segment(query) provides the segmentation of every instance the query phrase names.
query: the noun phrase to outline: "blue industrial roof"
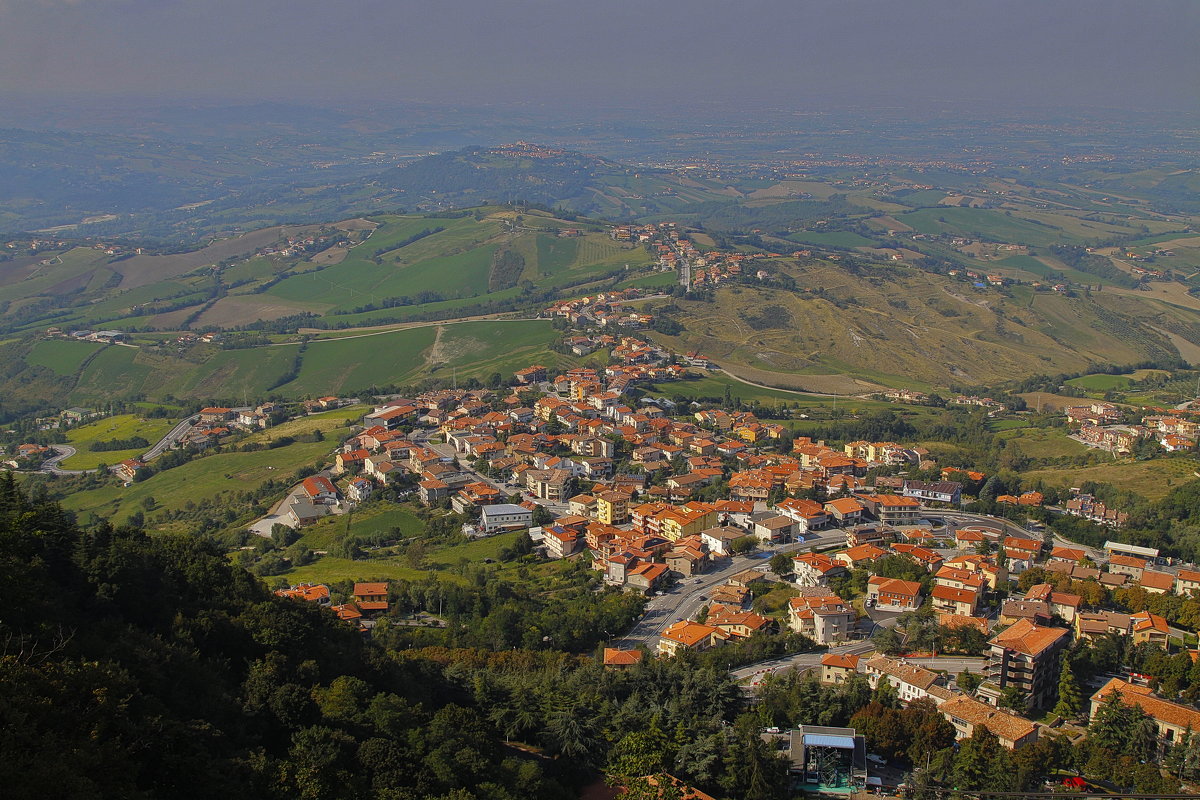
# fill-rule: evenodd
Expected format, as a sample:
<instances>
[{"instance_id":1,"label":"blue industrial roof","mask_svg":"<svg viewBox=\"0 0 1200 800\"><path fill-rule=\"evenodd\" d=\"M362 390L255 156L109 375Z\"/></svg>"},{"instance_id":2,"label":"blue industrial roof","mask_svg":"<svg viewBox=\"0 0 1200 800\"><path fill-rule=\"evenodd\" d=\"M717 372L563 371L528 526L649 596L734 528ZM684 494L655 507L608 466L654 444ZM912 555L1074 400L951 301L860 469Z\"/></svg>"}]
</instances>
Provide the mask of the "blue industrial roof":
<instances>
[{"instance_id":1,"label":"blue industrial roof","mask_svg":"<svg viewBox=\"0 0 1200 800\"><path fill-rule=\"evenodd\" d=\"M811 746L824 747L831 747L845 749L854 749L854 738L850 736L843 736L820 734L805 734L803 737L803 744L807 747Z\"/></svg>"}]
</instances>

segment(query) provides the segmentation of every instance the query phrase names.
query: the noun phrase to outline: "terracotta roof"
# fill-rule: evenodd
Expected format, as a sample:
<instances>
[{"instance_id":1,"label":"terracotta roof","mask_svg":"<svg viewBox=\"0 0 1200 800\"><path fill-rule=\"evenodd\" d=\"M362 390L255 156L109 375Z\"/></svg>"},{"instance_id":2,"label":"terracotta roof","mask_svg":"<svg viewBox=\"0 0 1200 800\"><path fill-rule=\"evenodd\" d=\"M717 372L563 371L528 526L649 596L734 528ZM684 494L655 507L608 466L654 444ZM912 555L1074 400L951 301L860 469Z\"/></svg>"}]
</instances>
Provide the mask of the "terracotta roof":
<instances>
[{"instance_id":1,"label":"terracotta roof","mask_svg":"<svg viewBox=\"0 0 1200 800\"><path fill-rule=\"evenodd\" d=\"M1000 738L1014 742L1018 741L1036 731L1036 726L1031 722L1015 715L1003 711L963 695L959 695L942 703L938 710L944 715L963 720L973 726L982 726Z\"/></svg>"},{"instance_id":2,"label":"terracotta roof","mask_svg":"<svg viewBox=\"0 0 1200 800\"><path fill-rule=\"evenodd\" d=\"M943 627L951 629L956 629L966 627L974 627L986 634L988 631L988 619L981 617L974 617L961 615L950 613L940 613L937 618L938 624Z\"/></svg>"},{"instance_id":3,"label":"terracotta roof","mask_svg":"<svg viewBox=\"0 0 1200 800\"><path fill-rule=\"evenodd\" d=\"M860 659L859 655L847 654L836 654L830 653L822 657L821 664L825 666L855 670Z\"/></svg>"},{"instance_id":4,"label":"terracotta roof","mask_svg":"<svg viewBox=\"0 0 1200 800\"><path fill-rule=\"evenodd\" d=\"M387 582L358 582L354 584L353 596L362 596L385 595L388 593L388 586Z\"/></svg>"},{"instance_id":5,"label":"terracotta roof","mask_svg":"<svg viewBox=\"0 0 1200 800\"><path fill-rule=\"evenodd\" d=\"M1109 559L1110 565L1116 565L1143 569L1148 565L1145 560L1136 557L1118 554L1113 554Z\"/></svg>"},{"instance_id":6,"label":"terracotta roof","mask_svg":"<svg viewBox=\"0 0 1200 800\"><path fill-rule=\"evenodd\" d=\"M1087 557L1086 550L1056 546L1051 549L1051 557L1075 562L1079 562Z\"/></svg>"},{"instance_id":7,"label":"terracotta roof","mask_svg":"<svg viewBox=\"0 0 1200 800\"><path fill-rule=\"evenodd\" d=\"M673 624L663 631L661 636L689 647L694 646L715 633L720 632L717 628L703 624L687 621L682 621Z\"/></svg>"},{"instance_id":8,"label":"terracotta roof","mask_svg":"<svg viewBox=\"0 0 1200 800\"><path fill-rule=\"evenodd\" d=\"M1143 611L1130 616L1134 633L1152 630L1162 633L1169 633L1169 626L1167 622L1164 618L1149 611Z\"/></svg>"},{"instance_id":9,"label":"terracotta roof","mask_svg":"<svg viewBox=\"0 0 1200 800\"><path fill-rule=\"evenodd\" d=\"M966 603L974 605L977 599L977 592L944 586L939 585L932 588L932 597L936 599L944 600L957 603Z\"/></svg>"},{"instance_id":10,"label":"terracotta roof","mask_svg":"<svg viewBox=\"0 0 1200 800\"><path fill-rule=\"evenodd\" d=\"M1031 656L1037 656L1070 632L1065 629L1039 626L1025 619L1020 619L1010 627L993 638L990 643Z\"/></svg>"},{"instance_id":11,"label":"terracotta roof","mask_svg":"<svg viewBox=\"0 0 1200 800\"><path fill-rule=\"evenodd\" d=\"M1140 706L1145 713L1156 720L1183 728L1200 729L1200 711L1162 699L1154 695L1149 688L1136 686L1118 678L1113 678L1093 696L1093 700L1102 702L1113 692L1118 693L1125 705Z\"/></svg>"},{"instance_id":12,"label":"terracotta roof","mask_svg":"<svg viewBox=\"0 0 1200 800\"><path fill-rule=\"evenodd\" d=\"M883 656L876 656L867 661L867 668L896 678L908 684L922 689L926 689L935 684L939 677L938 673L894 659Z\"/></svg>"},{"instance_id":13,"label":"terracotta roof","mask_svg":"<svg viewBox=\"0 0 1200 800\"><path fill-rule=\"evenodd\" d=\"M1173 590L1175 582L1175 576L1169 573L1153 571L1147 569L1143 571L1139 585L1146 588L1157 589L1168 592Z\"/></svg>"},{"instance_id":14,"label":"terracotta roof","mask_svg":"<svg viewBox=\"0 0 1200 800\"><path fill-rule=\"evenodd\" d=\"M856 500L852 498L841 498L825 503L825 507L842 514L850 514L862 511L864 507Z\"/></svg>"},{"instance_id":15,"label":"terracotta roof","mask_svg":"<svg viewBox=\"0 0 1200 800\"><path fill-rule=\"evenodd\" d=\"M607 666L624 666L633 665L639 663L643 656L643 651L635 649L625 650L614 648L605 648L603 652L603 664Z\"/></svg>"},{"instance_id":16,"label":"terracotta roof","mask_svg":"<svg viewBox=\"0 0 1200 800\"><path fill-rule=\"evenodd\" d=\"M884 593L914 597L920 595L921 584L917 582L907 581L899 579L873 576L868 579L868 585L877 587L879 593Z\"/></svg>"}]
</instances>

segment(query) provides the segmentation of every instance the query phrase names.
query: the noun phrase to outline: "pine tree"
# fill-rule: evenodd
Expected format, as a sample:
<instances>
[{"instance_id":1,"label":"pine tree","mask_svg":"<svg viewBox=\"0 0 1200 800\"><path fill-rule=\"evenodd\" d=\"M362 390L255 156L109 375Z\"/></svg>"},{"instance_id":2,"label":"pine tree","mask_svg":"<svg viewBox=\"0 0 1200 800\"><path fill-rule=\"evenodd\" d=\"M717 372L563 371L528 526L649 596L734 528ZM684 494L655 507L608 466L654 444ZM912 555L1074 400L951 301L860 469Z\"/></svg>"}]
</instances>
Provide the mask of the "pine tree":
<instances>
[{"instance_id":1,"label":"pine tree","mask_svg":"<svg viewBox=\"0 0 1200 800\"><path fill-rule=\"evenodd\" d=\"M1053 714L1066 718L1073 718L1079 715L1082 708L1082 697L1068 658L1063 658L1058 685L1058 700L1053 710Z\"/></svg>"}]
</instances>

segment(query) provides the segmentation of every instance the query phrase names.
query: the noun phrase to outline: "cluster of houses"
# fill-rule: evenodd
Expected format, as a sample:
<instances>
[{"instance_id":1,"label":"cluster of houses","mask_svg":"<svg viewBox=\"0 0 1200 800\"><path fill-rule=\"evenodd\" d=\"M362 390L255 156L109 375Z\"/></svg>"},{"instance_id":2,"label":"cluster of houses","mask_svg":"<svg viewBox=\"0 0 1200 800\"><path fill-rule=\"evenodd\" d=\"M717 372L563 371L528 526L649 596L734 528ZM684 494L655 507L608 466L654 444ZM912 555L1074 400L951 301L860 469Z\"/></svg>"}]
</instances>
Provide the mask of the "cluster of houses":
<instances>
[{"instance_id":1,"label":"cluster of houses","mask_svg":"<svg viewBox=\"0 0 1200 800\"><path fill-rule=\"evenodd\" d=\"M1069 426L1079 440L1091 446L1118 454L1131 454L1140 440L1152 437L1166 452L1185 452L1195 450L1200 434L1200 418L1193 411L1177 409L1145 408L1141 424L1129 425L1121 424L1127 414L1123 409L1112 403L1098 401L1085 405L1067 407L1064 411Z\"/></svg>"},{"instance_id":2,"label":"cluster of houses","mask_svg":"<svg viewBox=\"0 0 1200 800\"><path fill-rule=\"evenodd\" d=\"M570 300L559 302L545 309L544 314L548 317L565 319L577 327L595 326L603 328L613 326L619 326L631 329L640 329L650 326L653 321L652 315L627 310L622 307L624 303L641 298L646 295L644 291L635 287L619 290L611 290ZM579 352L572 349L578 355L585 355L600 348L601 344L597 341L595 346L585 352Z\"/></svg>"},{"instance_id":3,"label":"cluster of houses","mask_svg":"<svg viewBox=\"0 0 1200 800\"><path fill-rule=\"evenodd\" d=\"M375 620L388 612L390 607L388 582L356 582L353 587L350 599L345 603L334 605L331 600L331 593L328 585L302 583L283 589L276 590L274 595L304 602L310 602L330 609L340 620L356 626L360 631L368 631L373 625Z\"/></svg>"},{"instance_id":4,"label":"cluster of houses","mask_svg":"<svg viewBox=\"0 0 1200 800\"><path fill-rule=\"evenodd\" d=\"M665 270L676 270L686 263L690 270L691 285L695 287L715 286L741 276L749 269L752 262L774 257L780 257L780 253L746 253L735 251L701 250L685 235L675 222L665 222L642 225L624 225L611 228L610 235L618 241L630 242L643 245L657 258L659 267ZM755 274L760 280L769 276L765 270L759 269ZM793 253L797 257L812 254L808 251Z\"/></svg>"}]
</instances>

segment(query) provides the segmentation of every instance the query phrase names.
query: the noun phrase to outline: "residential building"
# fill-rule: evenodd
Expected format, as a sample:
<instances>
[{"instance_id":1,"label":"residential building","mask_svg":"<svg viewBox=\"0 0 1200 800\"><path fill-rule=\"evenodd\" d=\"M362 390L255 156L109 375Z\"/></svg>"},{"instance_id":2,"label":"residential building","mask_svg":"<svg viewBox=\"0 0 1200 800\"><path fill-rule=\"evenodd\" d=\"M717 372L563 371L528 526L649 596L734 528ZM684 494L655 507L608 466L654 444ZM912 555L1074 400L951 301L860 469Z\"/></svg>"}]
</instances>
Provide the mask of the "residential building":
<instances>
[{"instance_id":1,"label":"residential building","mask_svg":"<svg viewBox=\"0 0 1200 800\"><path fill-rule=\"evenodd\" d=\"M365 615L384 613L388 610L389 605L388 598L388 582L358 582L354 584L352 594L355 606Z\"/></svg>"},{"instance_id":2,"label":"residential building","mask_svg":"<svg viewBox=\"0 0 1200 800\"><path fill-rule=\"evenodd\" d=\"M532 526L533 511L523 506L509 503L502 503L482 506L480 520L482 530L486 533L495 533L500 531L526 529Z\"/></svg>"},{"instance_id":3,"label":"residential building","mask_svg":"<svg viewBox=\"0 0 1200 800\"><path fill-rule=\"evenodd\" d=\"M846 568L827 555L808 552L793 556L793 573L795 582L800 586L809 587L822 587L827 586L830 579L848 574Z\"/></svg>"},{"instance_id":4,"label":"residential building","mask_svg":"<svg viewBox=\"0 0 1200 800\"><path fill-rule=\"evenodd\" d=\"M930 482L917 480L905 480L902 491L903 496L917 499L923 502L937 502L959 504L961 497L961 484L953 481Z\"/></svg>"},{"instance_id":5,"label":"residential building","mask_svg":"<svg viewBox=\"0 0 1200 800\"><path fill-rule=\"evenodd\" d=\"M1059 675L1059 658L1061 651L1069 645L1071 639L1069 630L1062 628L1042 627L1022 618L992 638L985 668L990 682L1002 690L1012 686L1024 692L1029 708L1044 708L1054 696Z\"/></svg>"},{"instance_id":6,"label":"residential building","mask_svg":"<svg viewBox=\"0 0 1200 800\"><path fill-rule=\"evenodd\" d=\"M956 740L970 738L978 727L986 728L999 739L1001 745L1009 749L1016 749L1037 741L1037 728L1035 724L1023 718L961 694L955 693L952 698L941 703L937 709L955 729Z\"/></svg>"},{"instance_id":7,"label":"residential building","mask_svg":"<svg viewBox=\"0 0 1200 800\"><path fill-rule=\"evenodd\" d=\"M604 648L603 655L603 666L607 668L625 668L637 665L642 660L644 653L642 650L630 649Z\"/></svg>"},{"instance_id":8,"label":"residential building","mask_svg":"<svg viewBox=\"0 0 1200 800\"><path fill-rule=\"evenodd\" d=\"M1077 637L1081 639L1093 639L1110 634L1125 636L1131 635L1132 629L1132 623L1129 615L1117 612L1105 611L1093 612L1095 613L1081 612L1076 616L1074 624Z\"/></svg>"},{"instance_id":9,"label":"residential building","mask_svg":"<svg viewBox=\"0 0 1200 800\"><path fill-rule=\"evenodd\" d=\"M848 681L851 675L856 674L860 656L851 654L826 654L821 661L821 682L828 684L842 684Z\"/></svg>"},{"instance_id":10,"label":"residential building","mask_svg":"<svg viewBox=\"0 0 1200 800\"><path fill-rule=\"evenodd\" d=\"M890 683L896 690L901 701L906 704L929 696L929 688L936 686L942 686L944 679L940 674L905 662L899 659L895 659L884 656L875 656L865 663L865 674L873 689L877 688L882 680Z\"/></svg>"},{"instance_id":11,"label":"residential building","mask_svg":"<svg viewBox=\"0 0 1200 800\"><path fill-rule=\"evenodd\" d=\"M1135 685L1118 678L1113 678L1091 697L1090 717L1094 718L1102 705L1115 693L1125 705L1140 707L1154 723L1160 739L1167 744L1177 744L1187 735L1195 735L1200 729L1200 713L1197 709L1169 701L1156 696L1149 687Z\"/></svg>"},{"instance_id":12,"label":"residential building","mask_svg":"<svg viewBox=\"0 0 1200 800\"><path fill-rule=\"evenodd\" d=\"M792 541L795 522L792 518L784 515L773 515L765 513L760 517L755 514L753 534L763 542L787 542Z\"/></svg>"},{"instance_id":13,"label":"residential building","mask_svg":"<svg viewBox=\"0 0 1200 800\"><path fill-rule=\"evenodd\" d=\"M1156 644L1165 648L1169 646L1170 629L1166 619L1147 610L1132 615L1130 619L1134 644L1147 643Z\"/></svg>"},{"instance_id":14,"label":"residential building","mask_svg":"<svg viewBox=\"0 0 1200 800\"><path fill-rule=\"evenodd\" d=\"M867 596L879 610L894 611L903 611L914 610L920 607L922 600L921 583L877 576L873 576L868 579Z\"/></svg>"},{"instance_id":15,"label":"residential building","mask_svg":"<svg viewBox=\"0 0 1200 800\"><path fill-rule=\"evenodd\" d=\"M335 486L326 476L316 475L304 479L301 486L303 494L314 504L329 504L336 503L339 495Z\"/></svg>"},{"instance_id":16,"label":"residential building","mask_svg":"<svg viewBox=\"0 0 1200 800\"><path fill-rule=\"evenodd\" d=\"M826 502L824 506L825 511L840 525L854 524L860 520L865 509L863 505L854 498L846 497Z\"/></svg>"},{"instance_id":17,"label":"residential building","mask_svg":"<svg viewBox=\"0 0 1200 800\"><path fill-rule=\"evenodd\" d=\"M729 526L720 526L707 529L701 532L701 540L710 553L720 556L728 556L732 554L732 543L747 536L746 532L742 529Z\"/></svg>"},{"instance_id":18,"label":"residential building","mask_svg":"<svg viewBox=\"0 0 1200 800\"><path fill-rule=\"evenodd\" d=\"M936 585L931 592L931 599L934 609L965 617L971 617L977 608L979 599L979 592L967 589L961 589L943 585Z\"/></svg>"},{"instance_id":19,"label":"residential building","mask_svg":"<svg viewBox=\"0 0 1200 800\"><path fill-rule=\"evenodd\" d=\"M682 649L697 651L704 651L723 644L728 635L716 627L685 620L681 620L671 625L661 633L658 644L658 655L663 656L673 656Z\"/></svg>"},{"instance_id":20,"label":"residential building","mask_svg":"<svg viewBox=\"0 0 1200 800\"><path fill-rule=\"evenodd\" d=\"M812 639L818 644L825 645L846 640L854 627L857 615L853 608L839 597L830 593L790 597L788 608L788 624L791 629Z\"/></svg>"}]
</instances>

